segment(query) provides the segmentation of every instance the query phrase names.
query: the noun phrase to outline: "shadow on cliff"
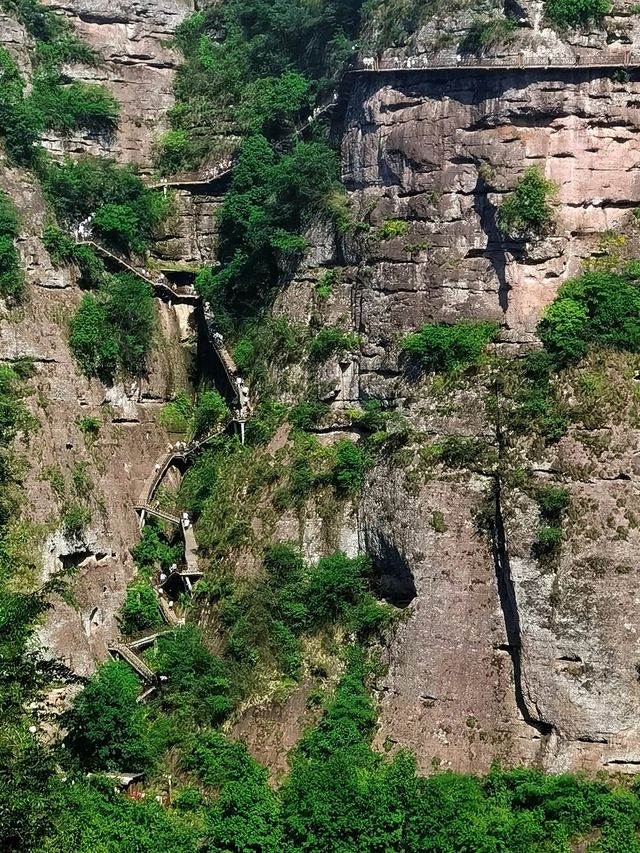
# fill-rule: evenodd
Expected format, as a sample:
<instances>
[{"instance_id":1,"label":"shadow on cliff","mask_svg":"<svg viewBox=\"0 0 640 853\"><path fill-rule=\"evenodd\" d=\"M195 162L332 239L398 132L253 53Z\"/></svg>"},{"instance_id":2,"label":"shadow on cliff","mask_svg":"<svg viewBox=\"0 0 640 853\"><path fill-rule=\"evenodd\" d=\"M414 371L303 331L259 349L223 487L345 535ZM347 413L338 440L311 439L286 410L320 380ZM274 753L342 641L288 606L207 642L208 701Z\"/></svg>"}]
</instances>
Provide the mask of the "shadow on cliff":
<instances>
[{"instance_id":1,"label":"shadow on cliff","mask_svg":"<svg viewBox=\"0 0 640 853\"><path fill-rule=\"evenodd\" d=\"M414 578L405 557L394 544L390 543L385 537L379 535L377 543L372 555L373 569L373 583L379 597L396 607L404 609L409 606L417 594Z\"/></svg>"},{"instance_id":2,"label":"shadow on cliff","mask_svg":"<svg viewBox=\"0 0 640 853\"><path fill-rule=\"evenodd\" d=\"M490 535L499 597L504 620L507 643L503 648L509 654L512 661L515 699L517 707L526 723L539 732L542 737L550 735L553 729L552 725L543 720L533 717L524 696L523 688L521 628L520 619L515 590L511 573L508 549L501 504L501 490L499 478L496 478L494 497L495 501L495 511L488 524Z\"/></svg>"},{"instance_id":3,"label":"shadow on cliff","mask_svg":"<svg viewBox=\"0 0 640 853\"><path fill-rule=\"evenodd\" d=\"M499 283L498 294L499 305L503 312L507 311L509 304L509 295L510 287L506 276L507 260L503 237L497 225L497 205L490 202L488 195L489 187L485 180L479 174L474 190L474 200L473 207L479 219L481 228L487 239L487 244L484 255L491 263Z\"/></svg>"}]
</instances>

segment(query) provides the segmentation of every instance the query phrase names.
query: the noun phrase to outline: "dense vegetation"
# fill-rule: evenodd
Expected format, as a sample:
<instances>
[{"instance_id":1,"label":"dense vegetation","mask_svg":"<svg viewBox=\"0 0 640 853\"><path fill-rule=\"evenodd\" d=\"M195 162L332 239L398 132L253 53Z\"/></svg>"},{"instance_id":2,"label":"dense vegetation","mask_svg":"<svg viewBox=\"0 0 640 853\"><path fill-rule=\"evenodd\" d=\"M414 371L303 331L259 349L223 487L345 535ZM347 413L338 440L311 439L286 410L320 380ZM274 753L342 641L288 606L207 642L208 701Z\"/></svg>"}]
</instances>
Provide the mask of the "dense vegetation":
<instances>
[{"instance_id":1,"label":"dense vegetation","mask_svg":"<svg viewBox=\"0 0 640 853\"><path fill-rule=\"evenodd\" d=\"M227 154L230 133L242 140L233 144L237 161L221 213L220 271L203 270L198 281L199 290L213 305L219 326L229 332L233 321L255 319L306 248L302 232L316 215L333 216L343 227L346 214L340 193L338 159L316 122L296 131L318 96L327 91L351 49L351 41L358 28L360 0L324 0L316 4L278 0L267 7L259 0L237 0L195 14L178 28L177 41L186 59L176 81L177 104L171 114L173 128L165 140L159 162L166 169L192 168L205 159L216 161Z\"/></svg>"},{"instance_id":2,"label":"dense vegetation","mask_svg":"<svg viewBox=\"0 0 640 853\"><path fill-rule=\"evenodd\" d=\"M504 233L513 238L519 239L540 236L553 219L552 203L558 187L545 178L538 166L532 166L527 168L517 184L515 190L502 201L498 209L497 224Z\"/></svg>"},{"instance_id":3,"label":"dense vegetation","mask_svg":"<svg viewBox=\"0 0 640 853\"><path fill-rule=\"evenodd\" d=\"M465 368L478 362L490 341L496 337L499 329L497 323L485 322L462 322L457 324L449 325L440 323L424 325L418 332L408 335L401 343L402 348L414 358L426 371L441 372L451 372Z\"/></svg>"},{"instance_id":4,"label":"dense vegetation","mask_svg":"<svg viewBox=\"0 0 640 853\"><path fill-rule=\"evenodd\" d=\"M330 495L329 514L361 488L376 442L386 442L389 417L374 402L357 418L367 438L324 446L310 431L327 410L319 398L301 401L288 412L293 427L287 448L270 463L257 452L287 415L287 408L266 399L247 429L248 445L224 436L199 456L182 483L180 498L198 522L199 542L213 564L196 592L217 625L215 637L187 624L161 635L145 660L164 679L145 705L139 702L140 683L125 664L107 662L83 687L63 721L67 732L64 747L46 746L38 738L41 691L69 675L39 658L31 639L52 592L63 590L57 579L31 594L16 582L21 567L4 534L19 510L21 466L10 448L32 425L22 400L28 364L0 367L0 659L0 832L6 849L30 853L211 853L215 851L473 853L568 853L583 841L602 853L638 853L639 787L496 768L484 779L439 772L425 779L405 751L389 757L371 748L377 713L368 688L372 674L381 672L374 640L399 617L376 597L376 576L370 561L336 552L312 563L287 544L266 549L261 570L239 578L228 570L228 554L247 543L252 531L239 503L269 493L272 512L301 511L310 494ZM302 336L285 322L262 323L259 311L305 246L300 234L317 213L332 213L344 226L345 208L337 191L337 157L314 130L298 140L291 131L335 73L357 29L359 0L304 2L234 0L190 17L177 34L187 60L179 78L179 100L159 159L166 170L188 167L216 154L215 136L231 131L245 136L222 214L222 269L201 273L199 287L228 325L249 318L234 352L240 367L266 379L271 358L294 359L308 353L313 363L358 346L358 338L334 326ZM93 59L70 35L62 19L30 0L7 0L37 42L38 69L32 94L24 99L22 82L0 53L0 118L8 150L17 161L36 165L57 221L68 229L91 216L96 235L119 251L142 252L167 209L132 172L107 161L49 164L34 145L44 126L109 128L115 117L108 98L95 88L62 85L56 70L61 61ZM557 428L551 402L553 376L583 357L590 343L640 352L636 266L619 270L594 270L563 287L539 326L545 350L524 362L527 391L511 415ZM54 262L76 264L87 292L71 324L71 347L84 372L110 382L120 372L142 371L154 328L151 292L137 277L109 276L96 256L51 225L44 236ZM291 770L276 790L242 744L231 742L219 729L253 696L288 696L304 678L309 728L291 757ZM492 323L426 326L403 341L403 348L428 371L455 373L479 364L498 327ZM123 632L131 634L161 623L149 575L178 561L182 550L150 522L132 553L141 571L130 587L120 614ZM540 233L549 221L551 186L529 171L500 211L500 226L513 235ZM160 416L168 430L200 438L224 421L228 411L218 392L203 389L196 402L179 393ZM63 506L65 531L77 535L86 521L91 486L79 462L68 483L59 469L43 473ZM563 489L548 486L535 494L540 513L539 549L549 556L558 544L569 497ZM433 458L455 467L487 461L482 441L448 437L429 449ZM136 803L115 793L113 780L94 775L109 770L146 771L147 797ZM0 206L0 261L19 276L14 246L16 219L4 201ZM404 233L407 224L389 219L375 235L382 240ZM481 49L493 35L478 26L472 34ZM83 418L82 433L92 435L100 426ZM153 796L166 792L169 775L173 781L172 799ZM400 4L409 17L416 4Z\"/></svg>"},{"instance_id":5,"label":"dense vegetation","mask_svg":"<svg viewBox=\"0 0 640 853\"><path fill-rule=\"evenodd\" d=\"M220 158L221 138L232 133L261 133L271 139L289 135L298 117L304 114L319 93L330 85L342 63L352 50L350 41L357 33L361 0L325 0L313 5L297 0L276 0L267 6L259 0L231 0L227 3L195 13L178 28L176 40L185 57L185 63L179 71L176 86L177 103L170 114L172 129L165 141L160 158L161 165L171 170L197 166L206 157Z\"/></svg>"},{"instance_id":6,"label":"dense vegetation","mask_svg":"<svg viewBox=\"0 0 640 853\"><path fill-rule=\"evenodd\" d=\"M179 769L181 783L169 805L161 806L150 797L136 804L114 793L112 785L98 777L87 779L69 769L63 778L53 775L51 764L38 763L6 802L13 810L0 812L10 849L42 853L103 850L110 853L131 849L141 853L198 853L257 850L267 853L376 853L381 850L423 853L451 853L455 851L498 853L569 853L581 839L590 838L600 853L637 852L640 800L634 786L618 787L569 775L547 776L535 770L502 771L496 768L484 779L439 772L428 778L417 776L414 759L404 751L389 759L370 749L377 714L365 687L371 662L356 648L349 653L347 667L318 724L309 730L294 753L291 772L277 792L267 784L267 775L239 743L231 743L216 731L200 729L196 737L185 734ZM140 733L143 712L126 683L130 677L120 664L108 664L76 704L69 743L73 750L76 728L82 721L81 739L88 731L102 747L101 764L124 754L143 768L149 753L127 754L131 745L145 743ZM35 809L46 793L47 810L37 812L38 822L32 821L32 812L16 808L21 802ZM101 730L85 702L88 694L97 698Z\"/></svg>"},{"instance_id":7,"label":"dense vegetation","mask_svg":"<svg viewBox=\"0 0 640 853\"><path fill-rule=\"evenodd\" d=\"M48 163L43 168L41 177L46 198L50 203L61 225L71 228L90 218L93 231L99 240L117 250L139 252L144 251L158 226L166 216L171 202L160 193L148 190L133 168L119 166L112 160L105 158L83 157L76 160L66 160L63 164Z\"/></svg>"},{"instance_id":8,"label":"dense vegetation","mask_svg":"<svg viewBox=\"0 0 640 853\"><path fill-rule=\"evenodd\" d=\"M17 214L11 201L6 194L0 191L0 297L15 300L19 298L23 290L24 280L20 259L15 244L16 239L19 235L19 223Z\"/></svg>"},{"instance_id":9,"label":"dense vegetation","mask_svg":"<svg viewBox=\"0 0 640 853\"><path fill-rule=\"evenodd\" d=\"M170 403L164 406L159 417L159 423L170 432L184 435L190 440L203 438L221 427L226 421L230 413L228 407L219 392L214 389L204 389L198 394L195 404L185 392L179 392Z\"/></svg>"},{"instance_id":10,"label":"dense vegetation","mask_svg":"<svg viewBox=\"0 0 640 853\"><path fill-rule=\"evenodd\" d=\"M196 283L204 297L212 303L219 319L229 315L250 319L276 290L284 271L283 265L300 255L306 245L299 233L313 216L325 210L330 194L338 187L338 158L325 141L295 142L287 153L280 153L263 135L253 135L242 144L230 189L225 196L220 218L221 241L219 258L223 265L219 273L204 270Z\"/></svg>"},{"instance_id":11,"label":"dense vegetation","mask_svg":"<svg viewBox=\"0 0 640 853\"><path fill-rule=\"evenodd\" d=\"M512 17L498 17L486 19L476 18L471 24L459 46L462 53L471 53L481 58L486 51L497 46L503 45L513 39L517 30L517 20Z\"/></svg>"},{"instance_id":12,"label":"dense vegetation","mask_svg":"<svg viewBox=\"0 0 640 853\"><path fill-rule=\"evenodd\" d=\"M633 260L618 270L596 269L586 272L581 276L562 285L553 303L545 310L539 325L539 333L545 348L545 353L555 369L569 365L584 357L589 346L596 344L632 352L640 352L640 263Z\"/></svg>"},{"instance_id":13,"label":"dense vegetation","mask_svg":"<svg viewBox=\"0 0 640 853\"><path fill-rule=\"evenodd\" d=\"M60 69L66 63L97 64L98 56L74 34L66 19L34 0L4 0L3 9L20 21L34 41L32 86L28 96L22 76L8 51L0 47L0 131L8 154L17 164L34 168L58 224L45 227L43 240L55 264L72 264L78 269L81 286L99 289L96 295L87 293L72 321L70 345L80 368L89 376L97 376L110 383L118 372L135 373L143 372L153 329L153 305L148 286L130 276L107 276L102 262L88 246L78 245L59 225L70 231L89 221L94 236L118 252L143 252L155 230L168 213L170 199L149 191L131 167L120 167L106 158L85 157L60 163L52 162L39 143L46 129L65 132L77 129L106 133L114 130L118 114L117 103L104 87L78 82L64 83ZM2 197L0 215L0 295L18 297L22 284L14 242L18 224ZM70 514L71 528L79 529L82 521L78 512Z\"/></svg>"},{"instance_id":14,"label":"dense vegetation","mask_svg":"<svg viewBox=\"0 0 640 853\"><path fill-rule=\"evenodd\" d=\"M571 408L563 392L563 384L570 379L570 371L577 368L594 353L595 360L602 360L595 353L614 352L635 354L640 352L640 303L639 299L640 265L637 261L625 261L606 255L597 260L580 276L567 282L561 286L554 301L546 308L538 325L538 333L543 345L543 350L529 353L526 358L515 364L500 363L500 388L505 404L505 425L515 441L519 436L538 435L547 443L557 441L567 430L571 415ZM580 421L588 422L597 416L575 403L575 417ZM593 380L587 372L585 392Z\"/></svg>"},{"instance_id":15,"label":"dense vegetation","mask_svg":"<svg viewBox=\"0 0 640 853\"><path fill-rule=\"evenodd\" d=\"M562 28L576 28L583 27L595 22L600 22L604 16L611 11L611 3L607 0L545 0L544 7L546 15L551 22Z\"/></svg>"},{"instance_id":16,"label":"dense vegetation","mask_svg":"<svg viewBox=\"0 0 640 853\"><path fill-rule=\"evenodd\" d=\"M95 376L106 382L111 382L119 372L137 376L144 372L146 358L150 349L155 322L153 292L148 284L132 274L119 274L107 278L98 292L85 294L71 323L69 344L73 354L83 372L90 377Z\"/></svg>"}]
</instances>

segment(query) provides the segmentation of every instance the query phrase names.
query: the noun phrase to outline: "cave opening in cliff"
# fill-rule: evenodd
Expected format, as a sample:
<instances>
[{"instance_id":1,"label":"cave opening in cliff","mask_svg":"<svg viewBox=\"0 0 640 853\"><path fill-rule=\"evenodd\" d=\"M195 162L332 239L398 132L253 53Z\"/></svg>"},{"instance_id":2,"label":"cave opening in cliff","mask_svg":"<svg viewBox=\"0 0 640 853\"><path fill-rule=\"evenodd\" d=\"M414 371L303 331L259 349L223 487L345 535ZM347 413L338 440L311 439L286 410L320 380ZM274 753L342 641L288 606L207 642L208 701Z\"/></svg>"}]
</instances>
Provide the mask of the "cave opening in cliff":
<instances>
[{"instance_id":1,"label":"cave opening in cliff","mask_svg":"<svg viewBox=\"0 0 640 853\"><path fill-rule=\"evenodd\" d=\"M417 593L413 574L405 557L396 546L384 539L380 539L376 553L372 558L374 577L374 585L378 595L388 603L398 608L403 609L409 606L416 597Z\"/></svg>"}]
</instances>

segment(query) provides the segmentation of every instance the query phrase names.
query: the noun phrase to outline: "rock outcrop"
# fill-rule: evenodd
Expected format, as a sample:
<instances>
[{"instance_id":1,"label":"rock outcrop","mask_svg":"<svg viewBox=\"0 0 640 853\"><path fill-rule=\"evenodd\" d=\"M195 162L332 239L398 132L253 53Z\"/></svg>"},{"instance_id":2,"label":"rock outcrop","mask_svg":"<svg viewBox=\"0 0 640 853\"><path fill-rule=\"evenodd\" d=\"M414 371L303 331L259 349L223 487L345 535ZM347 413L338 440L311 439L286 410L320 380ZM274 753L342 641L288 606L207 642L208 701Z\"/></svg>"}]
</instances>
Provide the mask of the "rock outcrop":
<instances>
[{"instance_id":1,"label":"rock outcrop","mask_svg":"<svg viewBox=\"0 0 640 853\"><path fill-rule=\"evenodd\" d=\"M531 61L568 62L579 54L589 63L638 43L636 17L617 11L602 30L562 39L543 22L540 2L524 2L516 41L494 52L522 68L432 72L427 69L348 75L341 86L340 135L343 173L359 235L336 242L322 226L309 236L314 247L274 310L306 324L312 317L359 333L361 351L328 363L319 383L336 412L373 398L399 411L425 443L450 435L478 437L498 455L501 451L484 384L447 391L407 375L398 344L402 336L429 321L495 320L502 328L498 350L516 355L536 343L535 324L563 281L579 272L583 261L603 251L602 233L625 234L624 253L637 254L639 232L633 212L640 202L640 80L602 67L529 68ZM635 593L640 542L637 531L638 428L636 363L609 357L592 368L605 371L607 388L584 398L584 416L555 448L522 459L538 482L562 482L572 495L562 554L552 566L532 556L538 510L523 490L509 484L500 491L491 535L476 522L479 511L496 486L496 466L421 465L418 446L405 456L386 459L370 472L357 517L345 510L334 540L352 554L358 548L371 554L382 592L405 616L386 643L387 673L376 685L380 701L379 747L411 746L422 766L481 772L497 757L505 763L536 763L553 770L580 768L635 771L640 763L639 619ZM186 379L192 317L184 307L158 304L159 325L166 343L149 372L134 388L106 389L77 375L66 344L66 322L81 297L70 272L54 269L39 239L47 209L35 183L2 164L2 185L14 196L25 225L20 249L27 269L29 299L21 311L3 318L0 356L32 355L38 369L32 403L44 426L32 439L27 490L47 572L74 565L77 612L59 602L41 633L46 645L80 673L89 673L117 632L115 616L134 568L128 552L138 533L132 505L166 439L154 420L159 408ZM121 104L122 118L115 139L51 138L46 143L53 152L108 154L150 172L153 143L164 126L177 58L166 42L192 3L107 4L102 0L55 3L106 59L93 70L68 69L107 84ZM528 164L538 163L559 186L555 225L545 240L527 247L504 242L496 226L497 205ZM221 197L178 193L178 213L154 249L160 266L210 261L215 245L215 213ZM60 508L46 477L54 464L67 476L76 462L85 462L94 481L93 522L82 541L68 541L58 524ZM236 724L266 758L296 738L304 712L304 691L294 694L283 713L263 711ZM443 19L427 23L398 55L456 61L457 41L442 42ZM310 511L305 518L280 518L274 535L300 539L309 558L321 555L322 521ZM24 32L1 17L4 41L28 71ZM319 305L313 288L324 271L337 266L342 270L329 298ZM104 423L95 443L86 442L76 423L88 415ZM464 2L448 32L462 34L472 19ZM486 13L503 15L503 7L488 3ZM304 370L293 370L292 379L304 383Z\"/></svg>"}]
</instances>

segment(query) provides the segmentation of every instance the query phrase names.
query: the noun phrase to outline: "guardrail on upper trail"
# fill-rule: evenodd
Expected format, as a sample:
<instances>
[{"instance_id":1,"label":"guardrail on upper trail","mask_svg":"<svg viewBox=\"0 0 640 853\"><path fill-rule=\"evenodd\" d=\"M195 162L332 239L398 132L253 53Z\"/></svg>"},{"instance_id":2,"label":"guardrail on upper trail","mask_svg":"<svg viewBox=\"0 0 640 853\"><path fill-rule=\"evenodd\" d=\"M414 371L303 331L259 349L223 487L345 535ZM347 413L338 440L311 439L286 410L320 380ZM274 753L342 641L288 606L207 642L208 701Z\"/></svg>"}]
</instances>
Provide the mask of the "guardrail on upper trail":
<instances>
[{"instance_id":1,"label":"guardrail on upper trail","mask_svg":"<svg viewBox=\"0 0 640 853\"><path fill-rule=\"evenodd\" d=\"M396 57L358 57L345 73L365 73L415 71L447 71L458 68L463 70L520 69L563 69L572 68L595 69L624 68L632 66L640 66L640 54L632 51L602 51L588 55L582 54L576 57L558 58L550 56L520 55L505 57L480 57L473 55L461 55L445 58L435 58L424 56Z\"/></svg>"}]
</instances>

